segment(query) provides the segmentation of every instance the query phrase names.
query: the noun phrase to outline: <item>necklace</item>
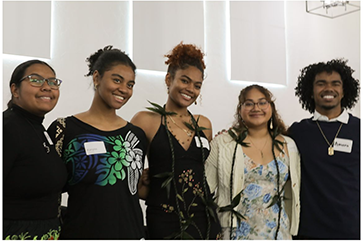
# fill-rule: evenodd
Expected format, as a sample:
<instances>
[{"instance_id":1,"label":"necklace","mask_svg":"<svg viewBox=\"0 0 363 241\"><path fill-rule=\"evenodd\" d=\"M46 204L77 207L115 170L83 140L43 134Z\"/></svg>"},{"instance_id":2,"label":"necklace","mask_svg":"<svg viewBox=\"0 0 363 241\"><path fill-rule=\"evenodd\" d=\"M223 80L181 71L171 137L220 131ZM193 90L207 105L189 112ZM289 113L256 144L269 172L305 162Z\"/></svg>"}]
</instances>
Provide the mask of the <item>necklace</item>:
<instances>
[{"instance_id":1,"label":"necklace","mask_svg":"<svg viewBox=\"0 0 363 241\"><path fill-rule=\"evenodd\" d=\"M255 147L257 149L260 151L261 157L263 160L264 156L263 151L262 151L266 145L268 138L266 138L266 140L262 148L260 149L255 145L250 137L249 138L249 139L251 142Z\"/></svg>"},{"instance_id":2,"label":"necklace","mask_svg":"<svg viewBox=\"0 0 363 241\"><path fill-rule=\"evenodd\" d=\"M193 134L189 131L179 126L170 115L169 116L172 121L177 127L185 132L188 136L189 137L193 136L191 135Z\"/></svg>"},{"instance_id":3,"label":"necklace","mask_svg":"<svg viewBox=\"0 0 363 241\"><path fill-rule=\"evenodd\" d=\"M328 155L330 156L334 155L334 145L333 147L334 141L337 137L342 127L343 123L341 123L341 124L332 142L333 143L329 143L329 142L326 137L320 126L318 121L316 121L318 127L325 140L329 147L328 148Z\"/></svg>"}]
</instances>

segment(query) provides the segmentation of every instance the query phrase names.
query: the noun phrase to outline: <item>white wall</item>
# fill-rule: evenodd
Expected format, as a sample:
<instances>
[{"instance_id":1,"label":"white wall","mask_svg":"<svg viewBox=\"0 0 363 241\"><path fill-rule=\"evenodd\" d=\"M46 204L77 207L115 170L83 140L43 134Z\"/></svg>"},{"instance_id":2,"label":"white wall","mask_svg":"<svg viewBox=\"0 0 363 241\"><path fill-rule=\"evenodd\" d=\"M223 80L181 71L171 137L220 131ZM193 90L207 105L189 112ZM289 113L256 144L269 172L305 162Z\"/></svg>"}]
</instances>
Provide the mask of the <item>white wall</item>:
<instances>
[{"instance_id":1,"label":"white wall","mask_svg":"<svg viewBox=\"0 0 363 241\"><path fill-rule=\"evenodd\" d=\"M143 35L143 31L133 29L133 19L138 19L138 27L142 23L143 15L140 6L141 2L137 2L137 8L134 12L132 1L92 2L52 1L50 59L45 60L56 69L57 77L64 81L61 88L61 95L57 107L47 115L44 123L46 127L57 117L66 116L87 110L93 98L91 79L83 77L88 71L85 59L98 49L110 44L136 56L150 56L146 47L141 52L133 47L143 43L151 48L162 49L169 45L168 50L181 41L196 39L198 46L202 46L206 53L207 76L202 89L202 103L189 109L194 113L200 113L208 117L212 121L214 133L231 125L237 103L237 98L240 90L250 84L248 79L230 81L231 73L231 51L239 51L231 48L230 32L237 31L229 28L230 3L225 1L206 1L198 5L199 17L203 16L204 24L195 24L195 30L188 19L185 29L179 20L175 26L175 18L188 18L188 15L175 12L175 5L170 4L153 16L148 15L148 23L152 25L151 17L158 18L163 11L173 11L173 15L169 14L170 21L158 19L154 22L167 25L154 27L159 35ZM305 12L305 1L286 1L285 6L285 57L286 61L282 63L286 78L279 87L268 87L276 97L276 105L285 123L289 125L294 121L311 116L308 112L303 110L294 94L294 90L300 69L312 63L343 57L349 60L348 64L356 71L354 76L360 80L360 12L333 19L312 15ZM162 104L166 101L166 88L164 82L165 72L138 70L134 94L129 103L118 111L119 115L128 120L137 112L148 106L147 100ZM33 57L3 54L3 110L7 109L6 104L10 97L9 82L12 71L18 64ZM265 56L240 54L246 60L258 63L258 59ZM155 63L162 63L166 60L162 57L166 52L156 54L150 50L150 54L155 54ZM40 37L21 36L25 44L34 41L35 44ZM360 118L360 103L350 112ZM4 20L4 29L15 23ZM8 11L7 2L3 2L3 12ZM268 67L259 70L269 76ZM180 36L180 32L186 35L175 41L175 36ZM148 10L154 6L148 2ZM271 82L271 80L261 80L258 82ZM272 82L281 83L280 79ZM34 33L38 29L34 25ZM158 2L159 7L164 2ZM183 5L183 11L188 8ZM20 28L14 24L13 28ZM198 31L198 36L193 36ZM268 37L264 41L269 42ZM191 2L191 6L196 4Z\"/></svg>"}]
</instances>

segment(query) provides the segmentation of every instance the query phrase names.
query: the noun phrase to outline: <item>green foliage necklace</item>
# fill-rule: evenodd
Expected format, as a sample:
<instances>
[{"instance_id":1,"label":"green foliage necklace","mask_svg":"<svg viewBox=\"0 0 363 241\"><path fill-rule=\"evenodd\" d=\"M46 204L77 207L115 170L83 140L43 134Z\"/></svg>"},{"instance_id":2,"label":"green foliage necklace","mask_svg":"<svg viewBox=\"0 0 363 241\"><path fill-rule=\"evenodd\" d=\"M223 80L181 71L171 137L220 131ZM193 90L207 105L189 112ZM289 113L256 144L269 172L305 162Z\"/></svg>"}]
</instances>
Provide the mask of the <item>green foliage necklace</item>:
<instances>
[{"instance_id":1,"label":"green foliage necklace","mask_svg":"<svg viewBox=\"0 0 363 241\"><path fill-rule=\"evenodd\" d=\"M233 216L236 216L237 220L237 224L239 225L242 219L247 219L237 211L233 209L239 205L241 198L243 190L241 190L233 199L233 173L238 145L249 147L248 143L244 142L246 138L248 133L248 129L243 130L239 135L235 135L238 133L238 130L234 128L228 130L228 133L235 142L236 142L232 159L230 181L230 200L231 204L223 207L220 207L219 212L231 212L230 231L230 239L232 239L233 220ZM274 161L277 171L277 193L272 199L272 203L266 208L270 207L277 203L279 209L278 216L278 223L275 235L275 239L277 240L277 237L280 226L280 222L282 205L282 201L283 197L282 194L284 187L280 190L280 185L279 181L280 177L280 172L274 150L274 146L281 152L283 152L283 143L275 138L280 134L279 129L275 127L273 130L269 131L269 133L272 139L272 150Z\"/></svg>"},{"instance_id":2,"label":"green foliage necklace","mask_svg":"<svg viewBox=\"0 0 363 241\"><path fill-rule=\"evenodd\" d=\"M161 115L164 119L164 125L168 138L170 148L171 152L172 163L171 168L171 172L166 172L155 175L154 177L159 178L165 179L160 187L166 189L168 200L170 197L170 190L172 185L176 195L176 210L179 220L180 231L173 234L164 238L169 239L195 239L186 232L187 228L191 225L195 227L198 231L199 235L201 239L209 239L210 230L211 226L211 216L216 221L216 217L214 213L214 208L216 208L214 201L209 198L206 180L204 164L206 159L205 154L203 148L203 144L201 140L200 131L207 129L198 125L199 117L196 121L194 117L188 110L188 112L191 117L191 124L184 121L184 125L190 130L195 132L198 138L201 148L203 168L203 182L204 194L199 196L205 206L205 210L207 218L207 232L205 237L204 237L195 223L193 219L194 215L193 213L190 214L188 209L185 214L181 210L180 205L180 201L186 207L185 201L183 197L184 193L187 189L183 190L181 194L177 192L177 181L175 177L175 154L170 131L169 130L167 124L167 116L171 117L173 115L177 114L174 112L167 112L165 109L165 105L162 107L156 103L148 102L154 107L147 107L148 110L155 112Z\"/></svg>"}]
</instances>

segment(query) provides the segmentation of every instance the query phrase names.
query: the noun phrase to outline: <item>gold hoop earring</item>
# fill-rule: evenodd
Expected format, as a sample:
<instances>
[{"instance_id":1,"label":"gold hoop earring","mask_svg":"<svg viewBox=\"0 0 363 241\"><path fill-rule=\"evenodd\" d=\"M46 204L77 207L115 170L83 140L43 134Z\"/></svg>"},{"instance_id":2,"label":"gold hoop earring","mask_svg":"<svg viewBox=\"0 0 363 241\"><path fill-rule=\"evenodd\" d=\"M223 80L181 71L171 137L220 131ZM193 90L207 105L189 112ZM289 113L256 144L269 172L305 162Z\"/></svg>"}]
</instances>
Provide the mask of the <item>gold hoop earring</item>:
<instances>
[{"instance_id":1,"label":"gold hoop earring","mask_svg":"<svg viewBox=\"0 0 363 241\"><path fill-rule=\"evenodd\" d=\"M270 123L270 129L273 130L273 118L271 116Z\"/></svg>"}]
</instances>

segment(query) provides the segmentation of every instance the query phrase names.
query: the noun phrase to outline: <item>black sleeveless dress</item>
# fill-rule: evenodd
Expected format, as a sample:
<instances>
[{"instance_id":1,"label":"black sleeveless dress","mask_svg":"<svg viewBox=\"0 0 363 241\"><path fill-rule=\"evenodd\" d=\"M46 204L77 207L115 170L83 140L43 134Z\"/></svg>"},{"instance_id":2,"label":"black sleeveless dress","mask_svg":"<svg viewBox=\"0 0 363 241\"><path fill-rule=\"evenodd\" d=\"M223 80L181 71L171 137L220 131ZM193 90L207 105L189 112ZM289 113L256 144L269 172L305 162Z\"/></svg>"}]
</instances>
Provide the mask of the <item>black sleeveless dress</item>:
<instances>
[{"instance_id":1,"label":"black sleeveless dress","mask_svg":"<svg viewBox=\"0 0 363 241\"><path fill-rule=\"evenodd\" d=\"M180 233L181 228L180 215L183 220L189 220L190 224L186 230L186 233L191 236L183 236L189 239L206 239L209 231L209 239L215 239L219 237L220 229L220 225L218 220L214 220L212 216L206 213L206 207L202 200L201 196L205 195L211 198L210 190L204 178L204 164L202 161L202 152L199 138L195 134L188 150L185 150L179 143L174 136L171 135L175 158L175 166L174 177L176 181L176 186L177 194L172 181L170 187L170 194L168 199L167 189L161 187L166 178L155 177L155 175L172 171L172 155L167 133L164 125L160 124L158 131L150 144L148 157L149 165L150 191L146 201L147 207L146 215L148 231L148 235L150 239L173 239L177 233ZM201 138L205 158L208 158L210 146L207 139L202 131L199 132ZM183 215L177 214L178 206ZM217 217L215 210L213 210L215 217Z\"/></svg>"}]
</instances>

